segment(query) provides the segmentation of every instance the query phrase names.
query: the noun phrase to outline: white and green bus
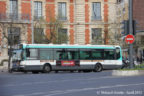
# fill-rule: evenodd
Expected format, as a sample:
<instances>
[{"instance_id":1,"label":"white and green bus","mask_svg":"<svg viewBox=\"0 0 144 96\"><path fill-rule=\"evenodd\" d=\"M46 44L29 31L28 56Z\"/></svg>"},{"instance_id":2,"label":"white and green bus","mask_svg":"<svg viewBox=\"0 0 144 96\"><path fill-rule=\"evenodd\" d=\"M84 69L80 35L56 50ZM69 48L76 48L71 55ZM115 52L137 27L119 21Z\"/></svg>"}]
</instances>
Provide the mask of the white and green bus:
<instances>
[{"instance_id":1,"label":"white and green bus","mask_svg":"<svg viewBox=\"0 0 144 96\"><path fill-rule=\"evenodd\" d=\"M44 44L21 44L21 46L19 50L14 50L13 53L11 65L11 69L12 71L31 72L36 73L41 72L48 73L52 71L58 72L59 71L92 71L99 72L103 70L104 69L110 69L121 68L122 66L122 52L120 46L104 45L62 45Z\"/></svg>"}]
</instances>

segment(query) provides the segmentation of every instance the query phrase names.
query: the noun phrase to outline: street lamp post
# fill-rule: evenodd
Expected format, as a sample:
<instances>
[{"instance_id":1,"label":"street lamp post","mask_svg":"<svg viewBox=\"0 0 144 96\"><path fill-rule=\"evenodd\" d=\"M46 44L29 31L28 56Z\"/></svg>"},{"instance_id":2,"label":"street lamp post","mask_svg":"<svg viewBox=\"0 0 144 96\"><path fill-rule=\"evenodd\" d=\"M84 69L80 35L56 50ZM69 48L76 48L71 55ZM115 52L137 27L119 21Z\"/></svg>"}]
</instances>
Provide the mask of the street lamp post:
<instances>
[{"instance_id":1,"label":"street lamp post","mask_svg":"<svg viewBox=\"0 0 144 96\"><path fill-rule=\"evenodd\" d=\"M129 0L129 34L131 34L132 36L133 32L133 21L132 23L133 19L133 0ZM130 44L129 47L129 56L130 64L130 68L133 68L134 67L133 62L133 44Z\"/></svg>"},{"instance_id":2,"label":"street lamp post","mask_svg":"<svg viewBox=\"0 0 144 96\"><path fill-rule=\"evenodd\" d=\"M31 1L31 28L32 34L31 32L32 36L31 39L32 37L32 45L34 42L34 36L33 23L33 4L32 0Z\"/></svg>"},{"instance_id":3,"label":"street lamp post","mask_svg":"<svg viewBox=\"0 0 144 96\"><path fill-rule=\"evenodd\" d=\"M11 62L12 52L13 48L12 50L12 45L13 41L12 36L13 35L12 32L12 27L10 27L10 38L8 38L9 48L8 52L9 54L8 69L9 74L11 72L10 65L11 67Z\"/></svg>"}]
</instances>

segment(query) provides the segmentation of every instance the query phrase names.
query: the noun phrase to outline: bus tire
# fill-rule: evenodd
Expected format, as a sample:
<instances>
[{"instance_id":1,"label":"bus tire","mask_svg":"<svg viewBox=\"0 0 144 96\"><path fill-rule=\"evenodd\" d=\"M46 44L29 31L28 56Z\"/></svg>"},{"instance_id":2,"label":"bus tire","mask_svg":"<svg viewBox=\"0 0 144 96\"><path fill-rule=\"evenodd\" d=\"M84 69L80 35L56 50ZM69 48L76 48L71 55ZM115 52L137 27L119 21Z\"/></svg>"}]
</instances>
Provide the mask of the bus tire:
<instances>
[{"instance_id":1,"label":"bus tire","mask_svg":"<svg viewBox=\"0 0 144 96\"><path fill-rule=\"evenodd\" d=\"M56 70L55 73L58 73L58 70Z\"/></svg>"},{"instance_id":2,"label":"bus tire","mask_svg":"<svg viewBox=\"0 0 144 96\"><path fill-rule=\"evenodd\" d=\"M102 65L99 63L97 64L96 64L93 71L96 72L101 72L103 69Z\"/></svg>"},{"instance_id":3,"label":"bus tire","mask_svg":"<svg viewBox=\"0 0 144 96\"><path fill-rule=\"evenodd\" d=\"M74 70L71 70L70 73L74 73Z\"/></svg>"},{"instance_id":4,"label":"bus tire","mask_svg":"<svg viewBox=\"0 0 144 96\"><path fill-rule=\"evenodd\" d=\"M51 72L51 68L50 65L46 64L45 64L43 68L43 72L46 73L47 73Z\"/></svg>"}]
</instances>

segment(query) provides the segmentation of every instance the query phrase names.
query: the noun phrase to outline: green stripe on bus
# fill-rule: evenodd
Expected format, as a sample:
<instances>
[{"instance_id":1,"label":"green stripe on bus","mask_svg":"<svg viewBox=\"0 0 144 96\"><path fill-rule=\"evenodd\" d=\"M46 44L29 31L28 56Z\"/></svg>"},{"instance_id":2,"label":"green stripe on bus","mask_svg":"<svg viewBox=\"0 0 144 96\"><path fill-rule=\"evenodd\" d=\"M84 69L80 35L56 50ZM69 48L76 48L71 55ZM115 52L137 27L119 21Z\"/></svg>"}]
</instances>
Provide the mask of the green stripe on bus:
<instances>
[{"instance_id":1,"label":"green stripe on bus","mask_svg":"<svg viewBox=\"0 0 144 96\"><path fill-rule=\"evenodd\" d=\"M27 45L29 46L23 46L24 50L26 48L86 48L89 49L87 48L94 49L115 49L115 47L102 47L88 46L33 46Z\"/></svg>"}]
</instances>

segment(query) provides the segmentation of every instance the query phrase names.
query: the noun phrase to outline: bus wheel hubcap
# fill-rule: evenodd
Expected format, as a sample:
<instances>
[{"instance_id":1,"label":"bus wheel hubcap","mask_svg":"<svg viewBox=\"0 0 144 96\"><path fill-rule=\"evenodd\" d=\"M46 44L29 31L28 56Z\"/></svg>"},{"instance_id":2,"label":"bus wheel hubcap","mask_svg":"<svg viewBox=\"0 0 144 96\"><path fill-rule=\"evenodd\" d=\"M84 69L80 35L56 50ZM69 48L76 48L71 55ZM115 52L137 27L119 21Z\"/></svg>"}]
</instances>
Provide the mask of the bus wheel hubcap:
<instances>
[{"instance_id":1,"label":"bus wheel hubcap","mask_svg":"<svg viewBox=\"0 0 144 96\"><path fill-rule=\"evenodd\" d=\"M101 65L96 65L96 71L98 71L98 72L102 70L102 69Z\"/></svg>"},{"instance_id":2,"label":"bus wheel hubcap","mask_svg":"<svg viewBox=\"0 0 144 96\"><path fill-rule=\"evenodd\" d=\"M49 66L45 66L44 70L47 72L51 71L50 70Z\"/></svg>"}]
</instances>

